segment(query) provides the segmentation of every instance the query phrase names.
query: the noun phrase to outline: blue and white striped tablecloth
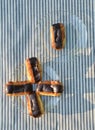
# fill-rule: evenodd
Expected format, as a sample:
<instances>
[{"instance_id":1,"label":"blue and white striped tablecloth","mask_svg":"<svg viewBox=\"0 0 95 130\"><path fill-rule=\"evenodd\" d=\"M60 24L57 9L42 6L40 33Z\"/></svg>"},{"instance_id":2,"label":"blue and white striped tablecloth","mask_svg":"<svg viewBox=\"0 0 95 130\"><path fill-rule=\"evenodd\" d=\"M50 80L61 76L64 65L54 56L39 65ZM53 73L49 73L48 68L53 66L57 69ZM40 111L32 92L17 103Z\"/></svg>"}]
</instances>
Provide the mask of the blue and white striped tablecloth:
<instances>
[{"instance_id":1,"label":"blue and white striped tablecloth","mask_svg":"<svg viewBox=\"0 0 95 130\"><path fill-rule=\"evenodd\" d=\"M0 130L95 130L95 73L95 0L32 0L0 0L0 62L0 78L1 76L0 85ZM25 59L36 55L41 62L43 71L43 80L49 80L53 79L60 80L64 85L64 90L63 94L59 97L54 98L52 97L41 97L44 103L45 109L45 114L40 118L35 119L29 116L27 110L25 97L7 97L5 94L5 83L11 80L27 80L25 68ZM66 30L66 45L64 49L60 51L56 51L51 48L50 39L50 26L54 23L58 22L64 23Z\"/></svg>"}]
</instances>

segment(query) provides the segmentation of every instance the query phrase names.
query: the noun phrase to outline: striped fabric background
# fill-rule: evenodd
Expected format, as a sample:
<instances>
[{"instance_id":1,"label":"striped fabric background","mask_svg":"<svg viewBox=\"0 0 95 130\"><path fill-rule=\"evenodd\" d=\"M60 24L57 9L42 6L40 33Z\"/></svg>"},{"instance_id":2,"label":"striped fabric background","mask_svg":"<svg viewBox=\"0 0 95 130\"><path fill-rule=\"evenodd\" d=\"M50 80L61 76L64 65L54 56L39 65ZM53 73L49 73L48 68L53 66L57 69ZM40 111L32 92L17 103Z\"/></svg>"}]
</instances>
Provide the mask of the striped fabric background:
<instances>
[{"instance_id":1,"label":"striped fabric background","mask_svg":"<svg viewBox=\"0 0 95 130\"><path fill-rule=\"evenodd\" d=\"M0 0L0 62L1 60L0 69L0 78L1 76L0 85L0 130L95 130L95 84L94 86L95 78L95 0L38 0ZM45 114L40 118L35 119L29 116L27 110L25 97L7 97L4 92L5 84L7 82L10 80L26 80L25 59L33 56L37 56L41 62L43 70L43 80L49 80L53 79L60 80L64 85L64 90L63 94L59 97L42 97L43 102L45 106ZM65 48L61 51L56 51L51 48L50 41L50 26L54 23L59 22L64 23L66 30L66 44Z\"/></svg>"}]
</instances>

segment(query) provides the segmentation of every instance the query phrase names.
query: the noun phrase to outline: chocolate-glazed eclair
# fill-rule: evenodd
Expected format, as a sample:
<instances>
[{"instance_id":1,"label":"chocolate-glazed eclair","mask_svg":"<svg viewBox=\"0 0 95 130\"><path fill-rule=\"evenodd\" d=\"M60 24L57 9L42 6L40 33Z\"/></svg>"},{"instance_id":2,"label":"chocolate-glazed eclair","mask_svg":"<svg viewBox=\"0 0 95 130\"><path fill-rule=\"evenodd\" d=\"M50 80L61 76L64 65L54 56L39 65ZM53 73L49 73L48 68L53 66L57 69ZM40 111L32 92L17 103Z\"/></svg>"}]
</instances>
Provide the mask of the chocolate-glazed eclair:
<instances>
[{"instance_id":1,"label":"chocolate-glazed eclair","mask_svg":"<svg viewBox=\"0 0 95 130\"><path fill-rule=\"evenodd\" d=\"M11 81L6 84L6 88L5 93L6 91L7 96L18 96L22 95L31 94L33 92L33 88L31 83L27 81L21 81L13 82Z\"/></svg>"},{"instance_id":2,"label":"chocolate-glazed eclair","mask_svg":"<svg viewBox=\"0 0 95 130\"><path fill-rule=\"evenodd\" d=\"M66 38L65 34L66 36L65 32L65 28L63 24L61 23L55 23L57 24L53 24L50 29L51 40L52 48L53 48L57 50L59 50L65 47Z\"/></svg>"},{"instance_id":3,"label":"chocolate-glazed eclair","mask_svg":"<svg viewBox=\"0 0 95 130\"><path fill-rule=\"evenodd\" d=\"M35 57L33 57L26 60L26 67L28 80L32 82L32 83L36 83L40 81L41 81L42 77L41 67L39 62L37 58Z\"/></svg>"},{"instance_id":4,"label":"chocolate-glazed eclair","mask_svg":"<svg viewBox=\"0 0 95 130\"><path fill-rule=\"evenodd\" d=\"M40 117L44 112L44 109L42 101L39 95L36 94L36 92L31 93L33 94L27 95L26 94L27 104L28 111L30 116L32 116L36 118L36 117Z\"/></svg>"},{"instance_id":5,"label":"chocolate-glazed eclair","mask_svg":"<svg viewBox=\"0 0 95 130\"><path fill-rule=\"evenodd\" d=\"M60 96L60 95L63 91L63 84L62 86L61 82L57 81L41 81L43 82L39 82L37 85L37 87L36 92L41 95L52 96Z\"/></svg>"}]
</instances>

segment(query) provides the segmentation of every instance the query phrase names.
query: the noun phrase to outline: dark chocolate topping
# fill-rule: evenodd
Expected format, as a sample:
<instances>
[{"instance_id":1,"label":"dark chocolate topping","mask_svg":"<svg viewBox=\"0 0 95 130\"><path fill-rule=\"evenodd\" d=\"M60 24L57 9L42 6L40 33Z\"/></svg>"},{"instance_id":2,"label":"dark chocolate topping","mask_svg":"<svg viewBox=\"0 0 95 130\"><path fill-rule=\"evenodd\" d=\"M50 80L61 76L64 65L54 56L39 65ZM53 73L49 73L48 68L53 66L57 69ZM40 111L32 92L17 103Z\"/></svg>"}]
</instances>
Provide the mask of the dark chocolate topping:
<instances>
[{"instance_id":1,"label":"dark chocolate topping","mask_svg":"<svg viewBox=\"0 0 95 130\"><path fill-rule=\"evenodd\" d=\"M41 115L41 114L40 110L32 110L32 116L36 118L37 117Z\"/></svg>"},{"instance_id":2,"label":"dark chocolate topping","mask_svg":"<svg viewBox=\"0 0 95 130\"><path fill-rule=\"evenodd\" d=\"M37 117L41 115L41 113L40 109L36 95L36 93L34 93L30 95L31 104L32 110L32 115L35 117Z\"/></svg>"},{"instance_id":3,"label":"dark chocolate topping","mask_svg":"<svg viewBox=\"0 0 95 130\"><path fill-rule=\"evenodd\" d=\"M6 91L7 95L8 93L12 94L13 92L13 86L11 85L7 87L6 86Z\"/></svg>"},{"instance_id":4,"label":"dark chocolate topping","mask_svg":"<svg viewBox=\"0 0 95 130\"><path fill-rule=\"evenodd\" d=\"M35 76L35 81L37 82L41 81L41 76L39 71Z\"/></svg>"},{"instance_id":5,"label":"dark chocolate topping","mask_svg":"<svg viewBox=\"0 0 95 130\"><path fill-rule=\"evenodd\" d=\"M31 66L32 65L33 66L34 65L35 66L38 62L37 58L35 57L31 57L33 58L29 58Z\"/></svg>"},{"instance_id":6,"label":"dark chocolate topping","mask_svg":"<svg viewBox=\"0 0 95 130\"><path fill-rule=\"evenodd\" d=\"M38 83L36 90L37 91L43 91L43 85L39 84Z\"/></svg>"},{"instance_id":7,"label":"dark chocolate topping","mask_svg":"<svg viewBox=\"0 0 95 130\"><path fill-rule=\"evenodd\" d=\"M39 82L41 80L41 76L37 66L35 67L33 67L33 71L34 77L36 82Z\"/></svg>"},{"instance_id":8,"label":"dark chocolate topping","mask_svg":"<svg viewBox=\"0 0 95 130\"><path fill-rule=\"evenodd\" d=\"M62 48L62 36L61 32L60 25L59 23L55 24L52 25L54 30L54 34L56 46L57 50L58 49Z\"/></svg>"},{"instance_id":9,"label":"dark chocolate topping","mask_svg":"<svg viewBox=\"0 0 95 130\"><path fill-rule=\"evenodd\" d=\"M32 92L33 90L32 84L25 84L24 87L24 92Z\"/></svg>"},{"instance_id":10,"label":"dark chocolate topping","mask_svg":"<svg viewBox=\"0 0 95 130\"><path fill-rule=\"evenodd\" d=\"M17 85L8 85L6 88L6 92L7 94L18 93L23 92L27 92L31 93L33 91L32 86L32 84L28 83L30 84Z\"/></svg>"},{"instance_id":11,"label":"dark chocolate topping","mask_svg":"<svg viewBox=\"0 0 95 130\"><path fill-rule=\"evenodd\" d=\"M44 85L43 86L43 91L46 92L53 92L53 88L50 87L50 85L46 84Z\"/></svg>"},{"instance_id":12,"label":"dark chocolate topping","mask_svg":"<svg viewBox=\"0 0 95 130\"><path fill-rule=\"evenodd\" d=\"M38 66L38 62L37 58L33 57L35 58L32 58L30 59L30 63L32 67L35 81L38 82L41 80L41 77Z\"/></svg>"},{"instance_id":13,"label":"dark chocolate topping","mask_svg":"<svg viewBox=\"0 0 95 130\"><path fill-rule=\"evenodd\" d=\"M38 67L36 66L33 67L34 72L35 76L38 72Z\"/></svg>"},{"instance_id":14,"label":"dark chocolate topping","mask_svg":"<svg viewBox=\"0 0 95 130\"><path fill-rule=\"evenodd\" d=\"M52 87L54 92L59 93L60 93L64 90L63 89L62 85L54 85L50 86Z\"/></svg>"},{"instance_id":15,"label":"dark chocolate topping","mask_svg":"<svg viewBox=\"0 0 95 130\"><path fill-rule=\"evenodd\" d=\"M59 29L60 27L60 23L57 23L52 25L55 29Z\"/></svg>"},{"instance_id":16,"label":"dark chocolate topping","mask_svg":"<svg viewBox=\"0 0 95 130\"><path fill-rule=\"evenodd\" d=\"M36 91L50 92L54 92L58 93L59 91L59 93L63 91L63 89L62 85L54 85L44 84L41 84L37 85L37 87Z\"/></svg>"}]
</instances>

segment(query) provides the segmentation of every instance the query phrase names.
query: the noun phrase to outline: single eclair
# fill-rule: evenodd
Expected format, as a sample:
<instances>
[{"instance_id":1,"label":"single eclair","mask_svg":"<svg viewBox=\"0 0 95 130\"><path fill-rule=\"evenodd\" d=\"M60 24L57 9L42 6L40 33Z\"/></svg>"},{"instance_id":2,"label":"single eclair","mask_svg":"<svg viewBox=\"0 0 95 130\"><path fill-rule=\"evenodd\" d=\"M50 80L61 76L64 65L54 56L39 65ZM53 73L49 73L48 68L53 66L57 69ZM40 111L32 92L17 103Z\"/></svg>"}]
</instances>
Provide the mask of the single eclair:
<instances>
[{"instance_id":1,"label":"single eclair","mask_svg":"<svg viewBox=\"0 0 95 130\"><path fill-rule=\"evenodd\" d=\"M6 90L5 91L7 96L19 96L23 95L30 94L33 92L33 88L32 83L31 83L27 81L21 81L13 82L11 81L7 83L6 86Z\"/></svg>"},{"instance_id":2,"label":"single eclair","mask_svg":"<svg viewBox=\"0 0 95 130\"><path fill-rule=\"evenodd\" d=\"M42 80L42 77L41 66L37 58L35 57L30 58L26 59L26 63L25 61L26 65L27 75L29 81L33 83L37 83Z\"/></svg>"},{"instance_id":3,"label":"single eclair","mask_svg":"<svg viewBox=\"0 0 95 130\"><path fill-rule=\"evenodd\" d=\"M42 81L37 84L36 92L41 95L52 96L60 96L63 91L63 86L61 82L54 80L56 81Z\"/></svg>"},{"instance_id":4,"label":"single eclair","mask_svg":"<svg viewBox=\"0 0 95 130\"><path fill-rule=\"evenodd\" d=\"M66 37L65 28L63 24L61 23L55 23L57 24L53 24L50 29L50 33L51 41L52 48L57 49L55 50L60 50L65 47Z\"/></svg>"},{"instance_id":5,"label":"single eclair","mask_svg":"<svg viewBox=\"0 0 95 130\"><path fill-rule=\"evenodd\" d=\"M35 118L40 117L43 113L44 115L44 107L42 101L40 97L40 95L39 95L34 91L32 94L28 95L26 95L27 102L27 106L29 115L35 117Z\"/></svg>"}]
</instances>

